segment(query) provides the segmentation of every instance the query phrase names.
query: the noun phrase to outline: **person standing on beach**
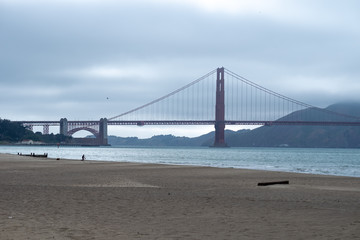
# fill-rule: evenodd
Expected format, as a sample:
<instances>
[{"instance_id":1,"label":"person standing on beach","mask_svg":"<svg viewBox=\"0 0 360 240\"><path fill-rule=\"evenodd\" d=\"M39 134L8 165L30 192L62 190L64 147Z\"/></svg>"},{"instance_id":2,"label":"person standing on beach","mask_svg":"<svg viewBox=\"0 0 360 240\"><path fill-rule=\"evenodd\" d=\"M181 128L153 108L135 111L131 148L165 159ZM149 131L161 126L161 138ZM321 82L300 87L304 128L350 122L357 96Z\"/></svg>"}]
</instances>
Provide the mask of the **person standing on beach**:
<instances>
[{"instance_id":1,"label":"person standing on beach","mask_svg":"<svg viewBox=\"0 0 360 240\"><path fill-rule=\"evenodd\" d=\"M85 155L83 153L82 157L82 160L80 161L84 161L85 159Z\"/></svg>"}]
</instances>

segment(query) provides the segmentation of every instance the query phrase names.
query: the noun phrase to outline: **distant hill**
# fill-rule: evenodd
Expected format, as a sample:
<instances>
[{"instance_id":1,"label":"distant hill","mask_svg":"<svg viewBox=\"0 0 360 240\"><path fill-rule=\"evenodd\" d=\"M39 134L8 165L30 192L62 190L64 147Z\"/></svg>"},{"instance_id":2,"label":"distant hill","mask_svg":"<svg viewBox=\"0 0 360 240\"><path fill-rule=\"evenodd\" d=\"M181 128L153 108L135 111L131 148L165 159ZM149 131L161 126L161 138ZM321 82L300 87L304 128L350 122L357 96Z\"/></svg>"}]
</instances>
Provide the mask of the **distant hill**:
<instances>
[{"instance_id":1,"label":"distant hill","mask_svg":"<svg viewBox=\"0 0 360 240\"><path fill-rule=\"evenodd\" d=\"M360 127L352 126L300 126L264 126L253 130L244 134L236 134L226 139L228 145L230 146L253 147L277 147L281 146L296 147L320 147L343 148L356 148L360 147ZM360 103L337 103L324 109L342 114L360 117ZM295 114L302 116L302 120L322 121L322 114L319 113L310 109L307 109L290 114L282 119L280 120L290 120ZM334 120L342 121L345 118L339 114Z\"/></svg>"},{"instance_id":2,"label":"distant hill","mask_svg":"<svg viewBox=\"0 0 360 240\"><path fill-rule=\"evenodd\" d=\"M196 137L192 138L186 137L179 137L171 135L160 135L154 136L150 138L144 139L140 139L136 137L126 137L126 138L114 136L108 136L108 142L113 146L210 146L214 143L214 138L215 132L210 132L210 133ZM227 138L237 133L230 130L225 130L225 137ZM251 130L241 130L243 132L247 132Z\"/></svg>"},{"instance_id":3,"label":"distant hill","mask_svg":"<svg viewBox=\"0 0 360 240\"><path fill-rule=\"evenodd\" d=\"M234 147L319 147L342 148L360 148L360 127L344 126L263 126L253 130L240 130L236 132L230 130L226 130L225 137L227 144ZM156 136L146 139L139 139L135 137L125 138L109 136L108 140L111 145L132 146L212 146L214 139L214 132L209 133L195 138L182 137L178 137L170 135L164 135ZM324 111L332 111L340 114L333 117L333 121L344 121L342 114L360 117L360 103L337 103L324 109ZM323 121L323 115L313 109L306 109L295 112L288 115L279 120L287 121L295 118L310 121Z\"/></svg>"}]
</instances>

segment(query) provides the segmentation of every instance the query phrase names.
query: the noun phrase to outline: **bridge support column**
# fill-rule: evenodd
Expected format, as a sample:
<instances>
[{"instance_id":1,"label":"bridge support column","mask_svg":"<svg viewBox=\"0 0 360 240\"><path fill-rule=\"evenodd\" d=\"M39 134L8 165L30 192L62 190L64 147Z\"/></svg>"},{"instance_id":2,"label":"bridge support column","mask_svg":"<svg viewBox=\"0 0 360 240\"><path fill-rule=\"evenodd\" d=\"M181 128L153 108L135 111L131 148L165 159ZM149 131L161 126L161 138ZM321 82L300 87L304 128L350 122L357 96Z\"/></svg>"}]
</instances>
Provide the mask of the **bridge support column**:
<instances>
[{"instance_id":1,"label":"bridge support column","mask_svg":"<svg viewBox=\"0 0 360 240\"><path fill-rule=\"evenodd\" d=\"M43 125L43 134L49 134L49 125Z\"/></svg>"},{"instance_id":2,"label":"bridge support column","mask_svg":"<svg viewBox=\"0 0 360 240\"><path fill-rule=\"evenodd\" d=\"M60 134L62 134L66 136L68 135L68 122L66 118L61 118L60 121Z\"/></svg>"},{"instance_id":3,"label":"bridge support column","mask_svg":"<svg viewBox=\"0 0 360 240\"><path fill-rule=\"evenodd\" d=\"M224 101L225 92L224 87L225 89L224 78L224 68L222 67L217 69L216 91L215 122L215 136L214 147L227 147L226 143L225 142L225 99Z\"/></svg>"},{"instance_id":4,"label":"bridge support column","mask_svg":"<svg viewBox=\"0 0 360 240\"><path fill-rule=\"evenodd\" d=\"M101 118L99 124L99 145L108 145L108 141L107 128L108 125L107 120L106 118Z\"/></svg>"}]
</instances>

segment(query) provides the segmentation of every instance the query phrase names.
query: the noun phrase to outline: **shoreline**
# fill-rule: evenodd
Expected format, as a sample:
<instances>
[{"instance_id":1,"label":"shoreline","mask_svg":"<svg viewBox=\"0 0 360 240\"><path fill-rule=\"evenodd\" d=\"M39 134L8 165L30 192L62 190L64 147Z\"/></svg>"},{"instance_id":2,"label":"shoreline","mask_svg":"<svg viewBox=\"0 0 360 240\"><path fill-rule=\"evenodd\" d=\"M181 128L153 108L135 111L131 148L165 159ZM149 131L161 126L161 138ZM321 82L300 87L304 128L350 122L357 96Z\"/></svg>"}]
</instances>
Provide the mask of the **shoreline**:
<instances>
[{"instance_id":1,"label":"shoreline","mask_svg":"<svg viewBox=\"0 0 360 240\"><path fill-rule=\"evenodd\" d=\"M165 165L174 166L195 167L204 167L223 169L245 170L257 171L274 172L294 174L303 174L313 176L311 175L318 176L324 176L343 177L356 178L360 178L360 176L337 175L313 173L298 172L292 171L269 170L262 169L248 168L226 167L211 166L191 164L182 164L160 163L149 163L125 161L120 161L100 160L94 160L90 159L84 161L90 162L111 163L132 163L136 164ZM80 161L80 159L79 159L62 158L58 160L67 161ZM0 156L8 154L9 155L21 156L23 157L27 155L22 155L7 153L0 153ZM44 159L53 160L57 160L56 158L52 158L50 157Z\"/></svg>"},{"instance_id":2,"label":"shoreline","mask_svg":"<svg viewBox=\"0 0 360 240\"><path fill-rule=\"evenodd\" d=\"M360 234L360 178L240 169L136 163L69 160L41 159L0 153L0 239L200 239L357 239ZM271 182L289 180L289 185L256 186L260 182Z\"/></svg>"}]
</instances>

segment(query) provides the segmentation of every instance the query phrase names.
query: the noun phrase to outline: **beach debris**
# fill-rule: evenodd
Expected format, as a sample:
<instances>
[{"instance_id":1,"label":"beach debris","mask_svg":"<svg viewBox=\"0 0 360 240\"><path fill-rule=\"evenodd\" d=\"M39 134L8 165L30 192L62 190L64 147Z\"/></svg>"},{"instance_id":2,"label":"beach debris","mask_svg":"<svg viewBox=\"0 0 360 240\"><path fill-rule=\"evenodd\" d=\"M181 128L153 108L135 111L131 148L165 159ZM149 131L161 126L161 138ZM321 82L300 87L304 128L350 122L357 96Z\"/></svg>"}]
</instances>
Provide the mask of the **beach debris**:
<instances>
[{"instance_id":1,"label":"beach debris","mask_svg":"<svg viewBox=\"0 0 360 240\"><path fill-rule=\"evenodd\" d=\"M285 181L280 181L266 182L262 182L258 183L257 187L258 186L265 186L279 184L289 184L289 181L287 180Z\"/></svg>"},{"instance_id":2,"label":"beach debris","mask_svg":"<svg viewBox=\"0 0 360 240\"><path fill-rule=\"evenodd\" d=\"M47 158L48 157L48 153L41 154L37 154L33 153L27 154L18 153L18 155L23 156L39 157L41 157Z\"/></svg>"}]
</instances>

